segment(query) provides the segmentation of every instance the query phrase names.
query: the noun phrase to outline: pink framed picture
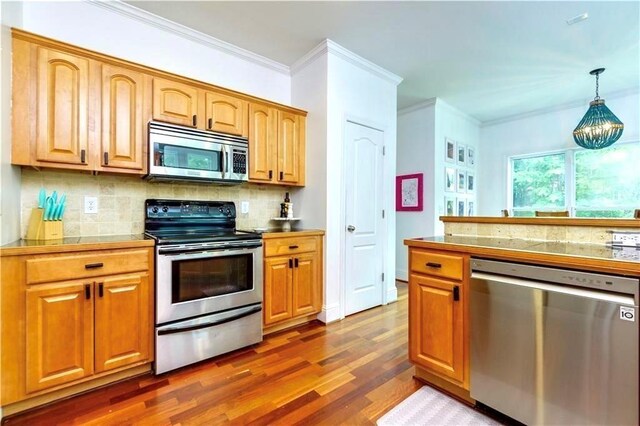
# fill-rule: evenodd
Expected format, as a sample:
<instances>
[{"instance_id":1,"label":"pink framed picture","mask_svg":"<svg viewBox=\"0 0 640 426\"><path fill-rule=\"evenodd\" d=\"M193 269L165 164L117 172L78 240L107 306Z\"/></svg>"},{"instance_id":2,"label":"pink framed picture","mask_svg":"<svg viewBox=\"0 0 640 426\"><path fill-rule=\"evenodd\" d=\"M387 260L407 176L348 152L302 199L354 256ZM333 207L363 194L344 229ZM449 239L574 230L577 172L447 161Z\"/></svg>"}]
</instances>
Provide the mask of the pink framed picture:
<instances>
[{"instance_id":1,"label":"pink framed picture","mask_svg":"<svg viewBox=\"0 0 640 426\"><path fill-rule=\"evenodd\" d=\"M403 175L396 177L396 211L423 211L423 176L422 172L417 174Z\"/></svg>"}]
</instances>

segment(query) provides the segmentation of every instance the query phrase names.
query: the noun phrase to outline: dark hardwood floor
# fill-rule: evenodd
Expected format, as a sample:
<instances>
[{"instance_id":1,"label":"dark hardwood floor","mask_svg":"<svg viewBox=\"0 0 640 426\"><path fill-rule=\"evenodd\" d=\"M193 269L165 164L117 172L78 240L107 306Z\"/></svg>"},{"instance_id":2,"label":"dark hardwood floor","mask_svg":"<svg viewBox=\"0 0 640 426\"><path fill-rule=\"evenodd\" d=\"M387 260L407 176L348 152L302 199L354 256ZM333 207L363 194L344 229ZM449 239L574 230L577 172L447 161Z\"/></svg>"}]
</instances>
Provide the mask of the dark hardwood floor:
<instances>
[{"instance_id":1,"label":"dark hardwood floor","mask_svg":"<svg viewBox=\"0 0 640 426\"><path fill-rule=\"evenodd\" d=\"M412 378L413 368L407 359L407 284L398 283L399 299L396 303L362 312L325 327L318 322L270 335L261 344L159 376L148 375L123 382L54 404L38 410L5 419L5 425L80 424L108 425L113 424L177 425L206 424L299 425L375 424L375 420L419 388L421 384Z\"/></svg>"}]
</instances>

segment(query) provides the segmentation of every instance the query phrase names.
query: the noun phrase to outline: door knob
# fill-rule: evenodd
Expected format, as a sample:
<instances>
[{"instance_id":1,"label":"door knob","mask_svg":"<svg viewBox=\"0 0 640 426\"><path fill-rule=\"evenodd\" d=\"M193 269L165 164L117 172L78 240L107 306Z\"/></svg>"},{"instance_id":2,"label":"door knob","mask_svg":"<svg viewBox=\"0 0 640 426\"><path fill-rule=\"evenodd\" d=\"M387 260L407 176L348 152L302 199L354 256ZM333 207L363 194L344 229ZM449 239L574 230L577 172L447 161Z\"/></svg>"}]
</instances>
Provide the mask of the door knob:
<instances>
[{"instance_id":1,"label":"door knob","mask_svg":"<svg viewBox=\"0 0 640 426\"><path fill-rule=\"evenodd\" d=\"M348 231L350 232L354 232L356 229L356 227L352 225L349 225L347 228Z\"/></svg>"}]
</instances>

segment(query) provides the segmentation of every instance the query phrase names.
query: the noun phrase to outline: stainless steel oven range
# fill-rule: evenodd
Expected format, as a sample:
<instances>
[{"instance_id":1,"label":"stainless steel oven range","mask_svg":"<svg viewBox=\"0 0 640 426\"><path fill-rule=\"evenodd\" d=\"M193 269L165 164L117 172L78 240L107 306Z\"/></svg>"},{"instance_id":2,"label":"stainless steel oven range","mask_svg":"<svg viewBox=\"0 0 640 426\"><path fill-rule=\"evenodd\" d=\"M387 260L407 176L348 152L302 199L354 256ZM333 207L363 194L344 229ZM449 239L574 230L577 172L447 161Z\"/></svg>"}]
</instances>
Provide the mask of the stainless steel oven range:
<instances>
[{"instance_id":1,"label":"stainless steel oven range","mask_svg":"<svg viewBox=\"0 0 640 426\"><path fill-rule=\"evenodd\" d=\"M235 227L236 212L234 202L166 200L146 200L145 234L156 240L156 313L155 340L156 352L155 373L160 374L208 358L262 341L262 281L263 277L262 256L262 243L260 235L251 232L237 231Z\"/></svg>"}]
</instances>

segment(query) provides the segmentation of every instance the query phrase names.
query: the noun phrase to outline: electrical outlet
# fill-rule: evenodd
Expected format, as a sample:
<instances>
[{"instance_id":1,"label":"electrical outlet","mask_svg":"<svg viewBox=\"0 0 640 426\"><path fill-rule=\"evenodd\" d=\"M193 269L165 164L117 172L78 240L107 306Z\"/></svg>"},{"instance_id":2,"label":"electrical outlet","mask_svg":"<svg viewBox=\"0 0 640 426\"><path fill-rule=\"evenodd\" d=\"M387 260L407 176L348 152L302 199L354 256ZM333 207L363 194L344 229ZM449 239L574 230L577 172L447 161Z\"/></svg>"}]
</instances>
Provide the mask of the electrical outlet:
<instances>
[{"instance_id":1,"label":"electrical outlet","mask_svg":"<svg viewBox=\"0 0 640 426\"><path fill-rule=\"evenodd\" d=\"M85 196L84 199L84 210L85 214L94 214L98 213L98 201L97 197Z\"/></svg>"},{"instance_id":2,"label":"electrical outlet","mask_svg":"<svg viewBox=\"0 0 640 426\"><path fill-rule=\"evenodd\" d=\"M248 214L249 212L249 202L247 201L242 201L241 204L241 213L244 214Z\"/></svg>"},{"instance_id":3,"label":"electrical outlet","mask_svg":"<svg viewBox=\"0 0 640 426\"><path fill-rule=\"evenodd\" d=\"M640 232L634 231L612 231L612 245L616 246L633 247L640 247Z\"/></svg>"}]
</instances>

